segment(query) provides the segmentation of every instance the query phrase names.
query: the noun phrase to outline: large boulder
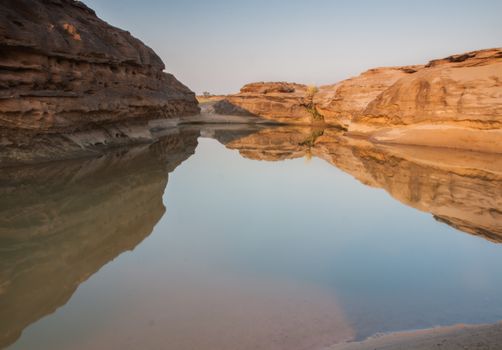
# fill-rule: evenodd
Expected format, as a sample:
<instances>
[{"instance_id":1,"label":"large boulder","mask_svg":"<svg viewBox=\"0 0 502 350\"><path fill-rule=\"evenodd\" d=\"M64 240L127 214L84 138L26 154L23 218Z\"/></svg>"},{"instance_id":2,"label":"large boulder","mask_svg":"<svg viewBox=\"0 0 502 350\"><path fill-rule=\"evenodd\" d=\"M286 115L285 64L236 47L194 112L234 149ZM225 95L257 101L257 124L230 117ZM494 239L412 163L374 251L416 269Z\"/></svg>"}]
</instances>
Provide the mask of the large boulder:
<instances>
[{"instance_id":1,"label":"large boulder","mask_svg":"<svg viewBox=\"0 0 502 350\"><path fill-rule=\"evenodd\" d=\"M141 120L184 116L196 114L199 110L195 95L172 75L163 72L165 66L155 52L126 31L113 27L97 17L95 12L79 1L67 0L3 0L0 4L0 126L3 135L12 129L17 133L24 131L40 133L52 133L71 132L125 120Z\"/></svg>"}]
</instances>

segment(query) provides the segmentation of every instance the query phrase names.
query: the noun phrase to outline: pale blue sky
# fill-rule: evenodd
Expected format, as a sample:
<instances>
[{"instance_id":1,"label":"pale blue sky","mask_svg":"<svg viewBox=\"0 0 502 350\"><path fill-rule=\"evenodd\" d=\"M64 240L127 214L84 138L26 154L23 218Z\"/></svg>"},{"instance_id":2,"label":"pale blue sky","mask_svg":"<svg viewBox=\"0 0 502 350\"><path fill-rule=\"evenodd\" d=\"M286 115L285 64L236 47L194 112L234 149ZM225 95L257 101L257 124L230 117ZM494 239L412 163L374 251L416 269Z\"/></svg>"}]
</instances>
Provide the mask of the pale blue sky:
<instances>
[{"instance_id":1,"label":"pale blue sky","mask_svg":"<svg viewBox=\"0 0 502 350\"><path fill-rule=\"evenodd\" d=\"M291 0L287 1L269 0L240 1L220 0L207 1L199 0L172 1L168 0L83 0L102 18L112 24L127 30L153 48L166 63L167 69L193 90L199 93L205 90L215 93L228 93L237 91L246 82L284 80L319 85L339 81L373 67L424 63L431 59L472 50L502 46L502 0L473 1L463 0L382 1L344 0Z\"/></svg>"}]
</instances>

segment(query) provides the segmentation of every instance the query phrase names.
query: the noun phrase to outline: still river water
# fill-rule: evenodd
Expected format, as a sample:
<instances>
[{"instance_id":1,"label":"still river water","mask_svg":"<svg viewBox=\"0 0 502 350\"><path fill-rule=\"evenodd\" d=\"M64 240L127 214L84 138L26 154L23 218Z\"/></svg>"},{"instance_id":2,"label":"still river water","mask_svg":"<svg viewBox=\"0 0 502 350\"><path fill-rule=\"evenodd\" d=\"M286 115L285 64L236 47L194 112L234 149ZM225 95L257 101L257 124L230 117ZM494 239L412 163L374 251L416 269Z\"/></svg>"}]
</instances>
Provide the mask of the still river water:
<instances>
[{"instance_id":1,"label":"still river water","mask_svg":"<svg viewBox=\"0 0 502 350\"><path fill-rule=\"evenodd\" d=\"M363 339L378 333L465 323L491 323L502 319L502 210L502 163L496 156L439 150L375 146L360 140L346 139L335 131L306 128L221 129L214 127L177 130L156 144L115 151L105 157L4 170L0 179L0 346L15 349L321 349L338 342Z\"/></svg>"}]
</instances>

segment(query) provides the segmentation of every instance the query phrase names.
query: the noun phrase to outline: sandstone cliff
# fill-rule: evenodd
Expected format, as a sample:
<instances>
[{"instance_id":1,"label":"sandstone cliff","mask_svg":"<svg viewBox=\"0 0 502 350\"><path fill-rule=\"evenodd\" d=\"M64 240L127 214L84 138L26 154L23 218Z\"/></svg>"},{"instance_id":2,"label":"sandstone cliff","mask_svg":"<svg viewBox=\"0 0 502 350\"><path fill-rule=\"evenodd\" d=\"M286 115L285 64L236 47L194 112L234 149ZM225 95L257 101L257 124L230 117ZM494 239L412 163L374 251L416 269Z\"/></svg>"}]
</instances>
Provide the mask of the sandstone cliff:
<instances>
[{"instance_id":1,"label":"sandstone cliff","mask_svg":"<svg viewBox=\"0 0 502 350\"><path fill-rule=\"evenodd\" d=\"M502 49L491 49L453 56L440 60L432 61L423 68L414 73L400 79L367 105L363 112L352 121L349 131L372 135L375 141L461 148L478 151L502 152Z\"/></svg>"},{"instance_id":2,"label":"sandstone cliff","mask_svg":"<svg viewBox=\"0 0 502 350\"><path fill-rule=\"evenodd\" d=\"M195 114L199 111L195 95L172 75L163 72L165 66L159 57L148 47L127 32L111 26L97 17L95 12L79 1L67 0L5 0L0 3L0 127L1 131L0 144L16 143L16 137L23 132L42 133L72 132L126 120L168 118Z\"/></svg>"},{"instance_id":3,"label":"sandstone cliff","mask_svg":"<svg viewBox=\"0 0 502 350\"><path fill-rule=\"evenodd\" d=\"M319 112L324 116L326 123L333 125L341 125L347 129L350 127L352 120L363 112L368 104L376 98L384 91L402 78L412 74L423 67L421 66L408 66L410 67L382 68L377 68L369 70L356 77L348 79L334 85L322 86L314 98L315 106Z\"/></svg>"},{"instance_id":4,"label":"sandstone cliff","mask_svg":"<svg viewBox=\"0 0 502 350\"><path fill-rule=\"evenodd\" d=\"M481 129L502 128L502 49L492 49L451 56L444 59L432 61L416 72L405 76L398 80L369 103L363 111L362 115L354 121L378 126L399 125L405 125L421 123L438 123L463 126Z\"/></svg>"},{"instance_id":5,"label":"sandstone cliff","mask_svg":"<svg viewBox=\"0 0 502 350\"><path fill-rule=\"evenodd\" d=\"M309 89L305 85L282 83L259 83L247 85L237 94L229 96L221 103L220 113L231 113L238 109L267 119L290 124L311 124L320 120L329 125L344 128L350 133L368 136L375 142L435 146L466 149L476 151L502 153L502 48L497 48L466 53L432 61L425 65L421 65L372 69L356 77L331 85L323 86L318 89Z\"/></svg>"}]
</instances>

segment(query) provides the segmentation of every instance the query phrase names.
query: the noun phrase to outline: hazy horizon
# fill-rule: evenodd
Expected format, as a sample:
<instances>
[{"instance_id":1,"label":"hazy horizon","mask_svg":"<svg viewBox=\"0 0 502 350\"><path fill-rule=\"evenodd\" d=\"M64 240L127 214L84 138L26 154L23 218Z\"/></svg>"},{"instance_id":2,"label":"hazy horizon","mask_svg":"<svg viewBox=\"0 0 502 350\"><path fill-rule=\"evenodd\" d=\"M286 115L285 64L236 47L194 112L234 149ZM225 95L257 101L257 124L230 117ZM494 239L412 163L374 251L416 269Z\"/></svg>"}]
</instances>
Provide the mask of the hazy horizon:
<instances>
[{"instance_id":1,"label":"hazy horizon","mask_svg":"<svg viewBox=\"0 0 502 350\"><path fill-rule=\"evenodd\" d=\"M255 81L290 81L318 85L333 83L374 67L425 63L429 60L463 52L500 46L502 2L493 0L480 2L450 0L439 2L429 0L418 2L382 1L378 3L367 1L338 1L320 0L309 2L294 0L285 4L276 0L259 0L252 2L221 0L209 2L190 0L181 2L152 0L137 1L83 0L87 5L96 10L98 16L113 25L129 31L157 52L166 64L166 71L173 73L177 78L197 93L208 91L215 94L236 92L243 84Z\"/></svg>"}]
</instances>

